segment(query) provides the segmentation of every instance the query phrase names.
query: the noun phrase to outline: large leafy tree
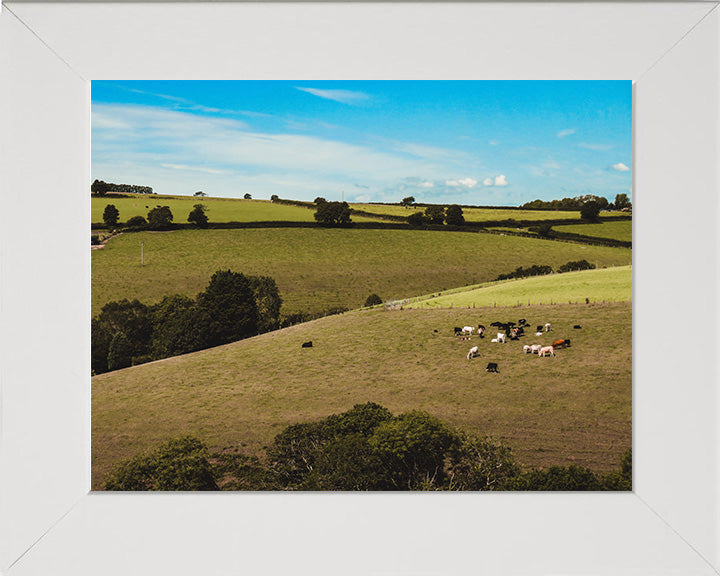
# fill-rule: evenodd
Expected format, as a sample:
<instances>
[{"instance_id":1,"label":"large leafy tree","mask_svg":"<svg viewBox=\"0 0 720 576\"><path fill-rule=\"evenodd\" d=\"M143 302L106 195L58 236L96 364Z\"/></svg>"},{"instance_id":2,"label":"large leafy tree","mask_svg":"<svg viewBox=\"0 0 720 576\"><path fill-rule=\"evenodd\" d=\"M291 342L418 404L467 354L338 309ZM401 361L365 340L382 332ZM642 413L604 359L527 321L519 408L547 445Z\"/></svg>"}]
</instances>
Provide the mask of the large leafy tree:
<instances>
[{"instance_id":1,"label":"large leafy tree","mask_svg":"<svg viewBox=\"0 0 720 576\"><path fill-rule=\"evenodd\" d=\"M345 226L351 223L350 208L347 202L334 202L320 202L316 204L316 211L314 215L315 220L320 224L326 226Z\"/></svg>"},{"instance_id":2,"label":"large leafy tree","mask_svg":"<svg viewBox=\"0 0 720 576\"><path fill-rule=\"evenodd\" d=\"M92 368L96 373L106 372L108 368L108 357L112 341L118 333L122 333L129 344L129 357L138 357L148 354L150 349L150 342L153 331L152 319L149 308L137 300L124 300L110 302L103 306L100 313L92 322L91 350ZM121 340L116 343L116 347L127 345Z\"/></svg>"},{"instance_id":3,"label":"large leafy tree","mask_svg":"<svg viewBox=\"0 0 720 576\"><path fill-rule=\"evenodd\" d=\"M425 215L429 222L429 223L437 225L443 225L445 218L445 210L443 206L437 205L432 205L427 207L425 211Z\"/></svg>"},{"instance_id":4,"label":"large leafy tree","mask_svg":"<svg viewBox=\"0 0 720 576\"><path fill-rule=\"evenodd\" d=\"M171 226L173 219L173 214L168 206L157 206L148 212L147 220L149 225L152 229L164 229Z\"/></svg>"},{"instance_id":5,"label":"large leafy tree","mask_svg":"<svg viewBox=\"0 0 720 576\"><path fill-rule=\"evenodd\" d=\"M589 200L582 205L580 209L581 218L590 221L594 222L599 220L599 215L601 207L599 203L595 200Z\"/></svg>"},{"instance_id":6,"label":"large leafy tree","mask_svg":"<svg viewBox=\"0 0 720 576\"><path fill-rule=\"evenodd\" d=\"M108 204L105 208L103 214L103 220L106 226L110 228L115 226L118 222L119 218L119 212L117 208L112 204Z\"/></svg>"},{"instance_id":7,"label":"large leafy tree","mask_svg":"<svg viewBox=\"0 0 720 576\"><path fill-rule=\"evenodd\" d=\"M627 194L622 193L616 195L614 204L615 204L616 209L621 210L625 208L631 208L632 206Z\"/></svg>"},{"instance_id":8,"label":"large leafy tree","mask_svg":"<svg viewBox=\"0 0 720 576\"><path fill-rule=\"evenodd\" d=\"M205 212L207 208L202 204L195 204L193 208L190 212L187 219L190 223L194 224L200 228L206 228L208 224L209 219Z\"/></svg>"},{"instance_id":9,"label":"large leafy tree","mask_svg":"<svg viewBox=\"0 0 720 576\"><path fill-rule=\"evenodd\" d=\"M446 210L445 217L445 221L447 225L460 226L464 225L465 221L462 208L458 205L450 205Z\"/></svg>"},{"instance_id":10,"label":"large leafy tree","mask_svg":"<svg viewBox=\"0 0 720 576\"><path fill-rule=\"evenodd\" d=\"M100 196L104 196L110 189L110 185L103 181L95 179L91 186L91 193Z\"/></svg>"},{"instance_id":11,"label":"large leafy tree","mask_svg":"<svg viewBox=\"0 0 720 576\"><path fill-rule=\"evenodd\" d=\"M219 270L213 274L205 291L198 295L198 306L209 315L210 325L208 338L210 346L220 345L258 334L259 315L254 293L249 279L241 273L236 273L229 270Z\"/></svg>"},{"instance_id":12,"label":"large leafy tree","mask_svg":"<svg viewBox=\"0 0 720 576\"><path fill-rule=\"evenodd\" d=\"M280 324L280 311L282 302L276 282L272 277L262 276L249 276L248 280L253 293L258 311L258 332L266 332L277 329Z\"/></svg>"},{"instance_id":13,"label":"large leafy tree","mask_svg":"<svg viewBox=\"0 0 720 576\"><path fill-rule=\"evenodd\" d=\"M187 296L177 294L164 297L162 301L152 307L153 325L153 334L151 344L152 356L157 359L178 355L202 349L208 347L208 340L207 336L210 330L210 318L207 312L197 307L195 301Z\"/></svg>"}]
</instances>

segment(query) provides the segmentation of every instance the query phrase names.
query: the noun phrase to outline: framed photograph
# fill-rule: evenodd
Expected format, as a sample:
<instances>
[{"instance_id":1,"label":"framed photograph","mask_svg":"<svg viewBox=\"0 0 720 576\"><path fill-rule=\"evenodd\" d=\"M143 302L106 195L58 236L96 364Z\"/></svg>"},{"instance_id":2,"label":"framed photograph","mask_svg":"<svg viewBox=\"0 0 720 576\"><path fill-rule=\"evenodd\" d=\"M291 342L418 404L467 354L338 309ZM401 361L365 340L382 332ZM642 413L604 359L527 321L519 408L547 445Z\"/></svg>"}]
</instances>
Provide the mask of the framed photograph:
<instances>
[{"instance_id":1,"label":"framed photograph","mask_svg":"<svg viewBox=\"0 0 720 576\"><path fill-rule=\"evenodd\" d=\"M718 239L718 93L720 17L715 3L533 3L401 4L323 3L57 4L10 2L0 12L0 182L4 200L0 260L0 318L5 353L0 368L2 418L0 526L0 572L10 574L242 573L375 574L716 574L720 568L720 501L716 319ZM621 81L632 84L632 160L607 161L612 171L632 173L632 335L632 395L633 492L414 492L410 494L340 492L128 493L92 492L91 473L96 456L91 447L91 273L87 237L91 220L91 86L150 80L298 81L312 97L326 98L323 82L434 81L564 80ZM617 349L602 345L596 350L604 366L621 365ZM506 174L487 174L489 185L505 186ZM160 427L167 416L158 410L146 417ZM445 186L470 186L467 180L444 180ZM571 126L559 127L558 138L572 137ZM348 84L343 95L363 93Z\"/></svg>"}]
</instances>

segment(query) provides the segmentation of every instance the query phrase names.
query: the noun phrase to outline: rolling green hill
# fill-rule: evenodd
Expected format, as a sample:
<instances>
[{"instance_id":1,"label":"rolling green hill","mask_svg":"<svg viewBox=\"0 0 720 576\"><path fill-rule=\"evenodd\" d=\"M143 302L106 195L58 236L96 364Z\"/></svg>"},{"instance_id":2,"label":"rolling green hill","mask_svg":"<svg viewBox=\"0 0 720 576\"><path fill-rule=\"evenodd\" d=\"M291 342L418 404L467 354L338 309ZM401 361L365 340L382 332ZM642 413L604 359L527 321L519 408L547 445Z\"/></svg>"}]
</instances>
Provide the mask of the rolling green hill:
<instances>
[{"instance_id":1,"label":"rolling green hill","mask_svg":"<svg viewBox=\"0 0 720 576\"><path fill-rule=\"evenodd\" d=\"M604 301L632 301L632 266L623 266L614 268L579 271L498 282L480 286L473 289L458 290L435 297L419 297L414 303L412 299L404 306L414 308L440 308L486 306L511 306L519 304L528 304L584 302L587 297L591 302Z\"/></svg>"},{"instance_id":2,"label":"rolling green hill","mask_svg":"<svg viewBox=\"0 0 720 576\"><path fill-rule=\"evenodd\" d=\"M384 300L397 299L489 281L520 266L547 264L555 268L569 261L585 259L599 267L631 264L631 250L489 234L411 230L314 229L263 228L228 230L180 230L168 232L125 233L110 240L104 248L92 251L92 314L96 315L105 303L123 298L134 299L150 304L169 294L180 293L193 297L205 287L211 275L220 268L252 275L269 275L275 279L284 301L283 312L287 314L303 311L317 312L340 306L352 309L361 306L370 293L377 293ZM145 266L140 266L140 245L142 241Z\"/></svg>"},{"instance_id":3,"label":"rolling green hill","mask_svg":"<svg viewBox=\"0 0 720 576\"><path fill-rule=\"evenodd\" d=\"M98 490L113 464L182 434L191 434L205 441L213 451L227 449L263 456L263 449L284 426L345 411L357 403L378 402L395 413L422 408L458 428L477 435L490 434L509 443L518 460L526 466L583 465L603 473L615 468L623 452L631 445L632 362L631 303L526 306L510 308L367 310L327 317L216 348L92 377L92 485ZM519 319L527 318L531 325L552 322L553 331L539 338L528 336L519 342L492 344L489 338L464 341L453 335L453 327ZM573 347L559 351L554 359L523 354L523 343L548 342L561 337L572 337ZM498 362L500 374L487 374L484 369L488 361ZM478 344L480 357L466 360L469 347ZM313 348L301 348L300 343L311 340ZM582 330L573 330L574 324L582 324Z\"/></svg>"},{"instance_id":4,"label":"rolling green hill","mask_svg":"<svg viewBox=\"0 0 720 576\"><path fill-rule=\"evenodd\" d=\"M313 209L271 202L267 200L250 200L227 198L199 198L184 196L146 195L129 195L119 198L91 197L91 222L102 223L104 210L107 205L112 204L118 209L120 222L124 222L134 216L146 217L149 210L157 206L168 206L173 214L175 223L187 223L187 216L196 204L203 204L207 209L206 214L211 222L291 221L296 222L315 222ZM371 218L356 215L352 217L353 221L360 222L375 221Z\"/></svg>"}]
</instances>

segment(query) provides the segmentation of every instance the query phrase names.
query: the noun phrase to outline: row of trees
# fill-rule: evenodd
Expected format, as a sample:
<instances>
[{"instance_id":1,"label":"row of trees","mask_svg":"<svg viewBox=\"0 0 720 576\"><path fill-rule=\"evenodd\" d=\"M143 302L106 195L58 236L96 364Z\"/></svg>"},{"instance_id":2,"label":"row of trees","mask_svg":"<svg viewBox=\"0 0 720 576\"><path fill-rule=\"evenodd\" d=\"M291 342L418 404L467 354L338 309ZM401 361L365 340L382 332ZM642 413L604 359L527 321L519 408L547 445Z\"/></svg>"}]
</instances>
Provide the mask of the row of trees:
<instances>
[{"instance_id":1,"label":"row of trees","mask_svg":"<svg viewBox=\"0 0 720 576\"><path fill-rule=\"evenodd\" d=\"M154 230L161 230L166 229L172 226L174 215L168 206L157 206L149 210L147 218L137 215L129 218L125 224L128 228L148 228ZM190 212L188 216L187 221L201 228L207 227L209 219L206 213L206 207L202 204L195 204ZM119 211L114 204L107 204L103 213L103 222L108 228L112 228L116 226L120 223L119 219L120 215Z\"/></svg>"},{"instance_id":2,"label":"row of trees","mask_svg":"<svg viewBox=\"0 0 720 576\"><path fill-rule=\"evenodd\" d=\"M462 207L458 205L451 205L447 207L439 205L431 205L426 207L424 212L417 212L411 215L407 218L409 224L413 226L422 226L430 224L435 225L441 225L446 224L452 226L461 226L465 224Z\"/></svg>"},{"instance_id":3,"label":"row of trees","mask_svg":"<svg viewBox=\"0 0 720 576\"><path fill-rule=\"evenodd\" d=\"M153 187L124 184L109 183L96 179L91 186L91 194L98 196L104 196L105 194L114 192L119 193L152 194L153 194Z\"/></svg>"},{"instance_id":4,"label":"row of trees","mask_svg":"<svg viewBox=\"0 0 720 576\"><path fill-rule=\"evenodd\" d=\"M593 195L584 195L571 198L565 198L558 200L545 201L538 199L521 205L520 208L531 210L556 210L571 211L582 210L583 206L590 202L594 202L599 208L599 210L628 210L633 207L626 193L616 194L615 200L612 204L604 197Z\"/></svg>"},{"instance_id":5,"label":"row of trees","mask_svg":"<svg viewBox=\"0 0 720 576\"><path fill-rule=\"evenodd\" d=\"M533 265L524 269L521 265L512 272L499 275L495 280L502 280L522 278L535 276L546 275L553 273L552 267L548 265ZM557 269L557 273L562 273L572 271L595 269L596 265L584 260L568 262Z\"/></svg>"},{"instance_id":6,"label":"row of trees","mask_svg":"<svg viewBox=\"0 0 720 576\"><path fill-rule=\"evenodd\" d=\"M137 300L124 300L107 303L91 323L91 367L95 374L123 368L136 364L186 353L228 343L278 328L282 301L274 278L262 276L247 276L227 270L218 270L211 278L206 289L194 298L178 294L166 296L159 303L149 306Z\"/></svg>"},{"instance_id":7,"label":"row of trees","mask_svg":"<svg viewBox=\"0 0 720 576\"><path fill-rule=\"evenodd\" d=\"M233 453L210 453L198 439L185 437L170 441L153 452L138 456L117 466L106 479L105 490L349 490L353 491L444 490L488 491L513 490L632 490L632 454L627 451L618 470L605 476L598 476L588 469L573 465L568 467L554 466L544 470L523 470L515 460L511 448L488 437L478 438L457 432L439 419L417 409L396 416L376 402L353 406L349 411L312 422L289 426L276 436L262 464L259 459Z\"/></svg>"}]
</instances>

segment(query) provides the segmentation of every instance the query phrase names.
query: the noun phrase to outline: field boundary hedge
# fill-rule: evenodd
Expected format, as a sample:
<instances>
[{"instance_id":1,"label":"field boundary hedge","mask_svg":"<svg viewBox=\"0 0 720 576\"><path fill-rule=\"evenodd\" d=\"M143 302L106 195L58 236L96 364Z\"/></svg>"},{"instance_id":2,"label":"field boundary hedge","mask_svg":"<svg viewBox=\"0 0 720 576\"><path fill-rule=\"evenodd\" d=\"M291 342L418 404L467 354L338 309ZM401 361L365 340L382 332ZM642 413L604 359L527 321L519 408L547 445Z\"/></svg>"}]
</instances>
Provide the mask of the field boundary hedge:
<instances>
[{"instance_id":1,"label":"field boundary hedge","mask_svg":"<svg viewBox=\"0 0 720 576\"><path fill-rule=\"evenodd\" d=\"M577 234L552 231L552 236L545 237L535 233L517 230L495 230L489 229L489 223L469 223L462 226L435 225L411 226L405 222L399 221L384 221L380 222L353 222L346 226L336 227L342 229L395 230L418 230L452 232L481 233L500 235L525 237L535 239L612 247L632 248L632 242L612 239L586 236ZM254 222L209 222L205 229L250 229L273 228L335 228L321 225L316 222L280 221L256 221ZM188 223L173 223L161 231L180 230L198 230L198 226ZM153 231L148 227L124 227L118 224L117 229L127 232ZM103 230L107 228L104 223L91 223L91 230Z\"/></svg>"}]
</instances>

